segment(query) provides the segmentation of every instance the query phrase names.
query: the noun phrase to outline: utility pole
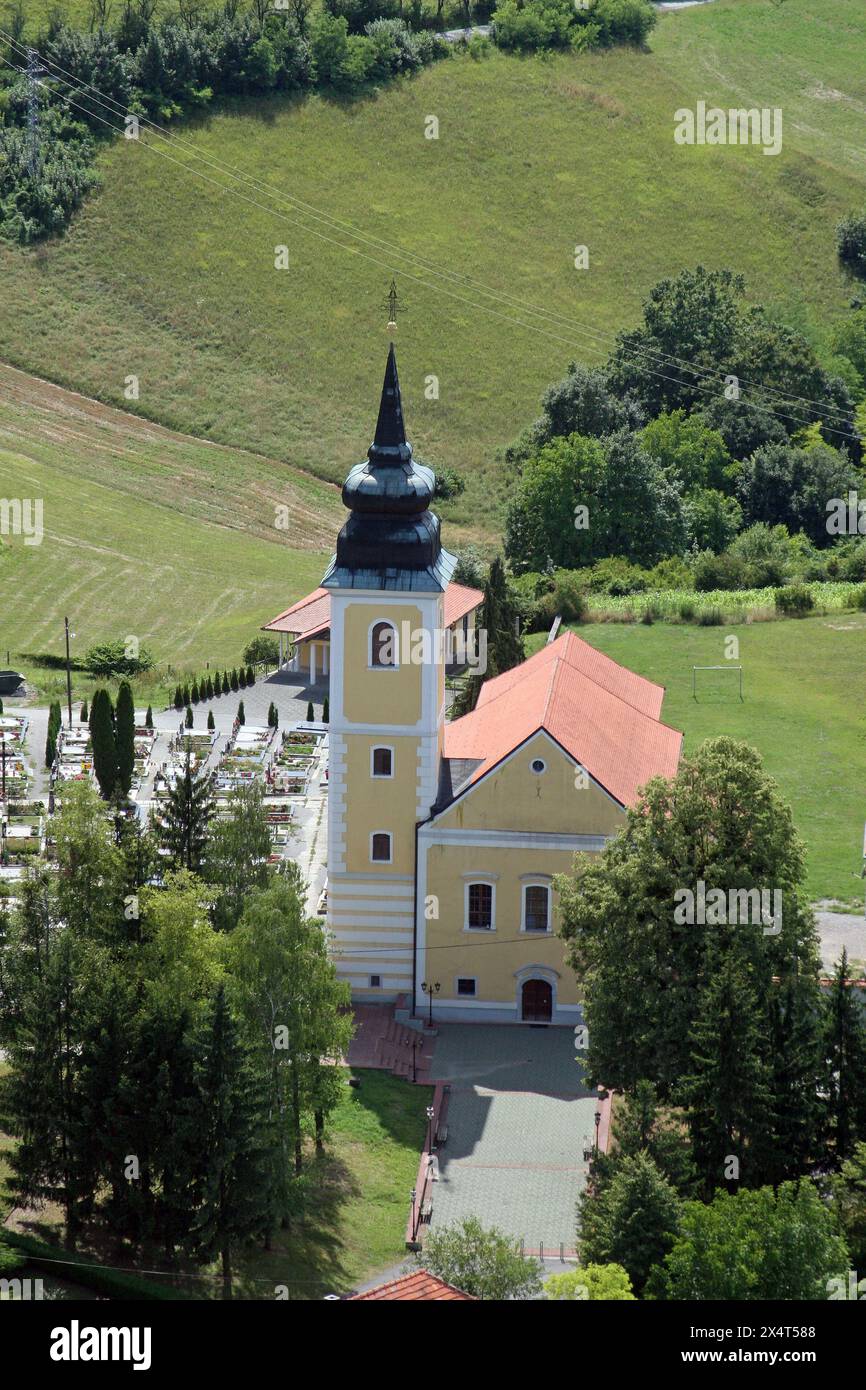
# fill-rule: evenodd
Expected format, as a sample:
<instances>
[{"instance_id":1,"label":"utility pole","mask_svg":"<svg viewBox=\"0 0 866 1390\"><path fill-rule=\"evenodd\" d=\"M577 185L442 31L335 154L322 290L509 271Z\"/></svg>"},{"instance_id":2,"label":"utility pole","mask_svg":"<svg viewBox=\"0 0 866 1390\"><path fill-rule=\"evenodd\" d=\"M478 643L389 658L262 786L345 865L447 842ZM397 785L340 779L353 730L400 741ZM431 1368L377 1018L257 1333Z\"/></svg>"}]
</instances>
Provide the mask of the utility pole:
<instances>
[{"instance_id":1,"label":"utility pole","mask_svg":"<svg viewBox=\"0 0 866 1390\"><path fill-rule=\"evenodd\" d=\"M65 616L66 667L67 683L68 721L70 731L72 727L72 697L71 674L70 651L70 640L69 621Z\"/></svg>"},{"instance_id":2,"label":"utility pole","mask_svg":"<svg viewBox=\"0 0 866 1390\"><path fill-rule=\"evenodd\" d=\"M29 48L27 52L27 106L29 141L28 168L32 176L38 175L40 162L39 149L39 77L47 71L38 63L38 55L35 49Z\"/></svg>"}]
</instances>

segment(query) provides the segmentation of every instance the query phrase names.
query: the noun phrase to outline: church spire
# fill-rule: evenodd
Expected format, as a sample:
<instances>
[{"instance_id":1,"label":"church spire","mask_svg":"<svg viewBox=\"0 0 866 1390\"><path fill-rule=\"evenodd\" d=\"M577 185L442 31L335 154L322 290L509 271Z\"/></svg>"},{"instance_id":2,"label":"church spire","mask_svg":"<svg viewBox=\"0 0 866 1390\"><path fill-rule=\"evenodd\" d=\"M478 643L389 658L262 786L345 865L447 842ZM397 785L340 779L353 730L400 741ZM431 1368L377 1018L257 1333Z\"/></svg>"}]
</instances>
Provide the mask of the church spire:
<instances>
[{"instance_id":1,"label":"church spire","mask_svg":"<svg viewBox=\"0 0 866 1390\"><path fill-rule=\"evenodd\" d=\"M398 465L408 462L411 456L411 450L406 441L404 421L394 345L392 341L389 351L381 395L374 441L367 453L371 465Z\"/></svg>"}]
</instances>

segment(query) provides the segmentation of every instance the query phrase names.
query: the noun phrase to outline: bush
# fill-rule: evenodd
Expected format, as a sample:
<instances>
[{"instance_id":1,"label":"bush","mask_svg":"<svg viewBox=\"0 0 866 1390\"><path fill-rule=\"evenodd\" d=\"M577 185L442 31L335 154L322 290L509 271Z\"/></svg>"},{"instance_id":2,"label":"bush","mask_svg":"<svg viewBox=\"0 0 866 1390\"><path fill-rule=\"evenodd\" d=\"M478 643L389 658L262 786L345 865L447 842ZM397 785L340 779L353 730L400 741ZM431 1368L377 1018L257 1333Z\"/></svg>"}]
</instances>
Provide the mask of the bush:
<instances>
[{"instance_id":1,"label":"bush","mask_svg":"<svg viewBox=\"0 0 866 1390\"><path fill-rule=\"evenodd\" d=\"M708 592L716 590L733 590L745 587L744 582L744 566L742 561L728 552L718 555L710 551L704 551L697 555L694 562L693 571L695 589L699 592Z\"/></svg>"},{"instance_id":2,"label":"bush","mask_svg":"<svg viewBox=\"0 0 866 1390\"><path fill-rule=\"evenodd\" d=\"M528 0L521 5L515 0L502 0L492 16L496 43L500 48L524 50L571 47L579 31L577 17L572 0ZM587 38L583 38L582 45L587 44Z\"/></svg>"},{"instance_id":3,"label":"bush","mask_svg":"<svg viewBox=\"0 0 866 1390\"><path fill-rule=\"evenodd\" d=\"M654 7L646 0L598 0L586 14L598 31L598 42L605 46L620 43L643 44L656 23L657 17Z\"/></svg>"},{"instance_id":4,"label":"bush","mask_svg":"<svg viewBox=\"0 0 866 1390\"><path fill-rule=\"evenodd\" d=\"M708 607L700 610L698 614L698 625L703 626L719 626L723 624L724 620L724 615L722 610L717 607Z\"/></svg>"},{"instance_id":5,"label":"bush","mask_svg":"<svg viewBox=\"0 0 866 1390\"><path fill-rule=\"evenodd\" d=\"M801 585L790 585L783 588L777 589L774 595L776 610L788 616L802 616L814 609L815 603L812 593L809 589Z\"/></svg>"},{"instance_id":6,"label":"bush","mask_svg":"<svg viewBox=\"0 0 866 1390\"><path fill-rule=\"evenodd\" d=\"M92 165L94 145L83 124L64 120L50 111L42 120L38 166L31 170L29 134L20 128L0 128L0 235L9 240L24 245L61 232L78 206L100 181Z\"/></svg>"},{"instance_id":7,"label":"bush","mask_svg":"<svg viewBox=\"0 0 866 1390\"><path fill-rule=\"evenodd\" d=\"M857 610L866 611L866 586L864 586L856 591L853 597L853 605Z\"/></svg>"},{"instance_id":8,"label":"bush","mask_svg":"<svg viewBox=\"0 0 866 1390\"><path fill-rule=\"evenodd\" d=\"M248 687L254 686L255 680L255 675L251 664L247 666L246 673L246 682Z\"/></svg>"},{"instance_id":9,"label":"bush","mask_svg":"<svg viewBox=\"0 0 866 1390\"><path fill-rule=\"evenodd\" d=\"M277 640L263 635L253 639L245 648L243 652L243 663L248 666L258 664L275 664L279 657L279 648Z\"/></svg>"},{"instance_id":10,"label":"bush","mask_svg":"<svg viewBox=\"0 0 866 1390\"><path fill-rule=\"evenodd\" d=\"M861 214L851 214L838 223L836 229L836 239L837 253L841 262L857 275L866 276L866 211Z\"/></svg>"},{"instance_id":11,"label":"bush","mask_svg":"<svg viewBox=\"0 0 866 1390\"><path fill-rule=\"evenodd\" d=\"M694 602L688 600L684 600L679 604L678 613L680 618L683 622L690 623L694 621L696 611Z\"/></svg>"},{"instance_id":12,"label":"bush","mask_svg":"<svg viewBox=\"0 0 866 1390\"><path fill-rule=\"evenodd\" d=\"M149 650L142 645L138 645L136 656L130 655L124 642L120 639L93 645L88 650L84 658L84 667L91 676L103 678L136 675L150 670L155 662Z\"/></svg>"}]
</instances>

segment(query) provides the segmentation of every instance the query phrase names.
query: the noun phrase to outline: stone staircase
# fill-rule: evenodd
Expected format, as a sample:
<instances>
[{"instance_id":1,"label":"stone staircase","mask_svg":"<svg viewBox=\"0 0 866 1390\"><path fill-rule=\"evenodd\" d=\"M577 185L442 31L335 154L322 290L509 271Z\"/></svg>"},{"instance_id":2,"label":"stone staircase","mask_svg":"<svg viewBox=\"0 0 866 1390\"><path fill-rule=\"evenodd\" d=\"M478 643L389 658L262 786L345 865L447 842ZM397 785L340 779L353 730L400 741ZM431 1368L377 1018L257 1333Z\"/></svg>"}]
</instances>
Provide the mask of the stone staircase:
<instances>
[{"instance_id":1,"label":"stone staircase","mask_svg":"<svg viewBox=\"0 0 866 1390\"><path fill-rule=\"evenodd\" d=\"M395 1018L395 1005L357 1005L354 1010L356 1031L350 1047L347 1060L350 1066L387 1070L394 1075L412 1082L428 1083L435 1036L425 1031L410 1027Z\"/></svg>"}]
</instances>

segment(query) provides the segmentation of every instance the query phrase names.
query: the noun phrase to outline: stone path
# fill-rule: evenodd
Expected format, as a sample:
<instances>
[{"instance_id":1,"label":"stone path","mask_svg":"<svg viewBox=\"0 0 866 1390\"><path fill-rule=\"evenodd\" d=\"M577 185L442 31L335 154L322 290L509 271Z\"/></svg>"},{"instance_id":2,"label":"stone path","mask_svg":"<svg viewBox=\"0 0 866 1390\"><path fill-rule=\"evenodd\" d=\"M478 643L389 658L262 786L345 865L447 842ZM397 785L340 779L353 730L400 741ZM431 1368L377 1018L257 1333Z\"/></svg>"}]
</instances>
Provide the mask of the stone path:
<instances>
[{"instance_id":1,"label":"stone path","mask_svg":"<svg viewBox=\"0 0 866 1390\"><path fill-rule=\"evenodd\" d=\"M573 1029L494 1025L441 1025L431 1069L431 1079L450 1083L447 1143L438 1149L438 1181L434 1184L432 1227L459 1223L470 1214L524 1242L526 1252L573 1255L575 1244L575 1205L589 1170L582 1151L594 1141L596 1096L582 1084L582 1070L575 1060Z\"/></svg>"}]
</instances>

